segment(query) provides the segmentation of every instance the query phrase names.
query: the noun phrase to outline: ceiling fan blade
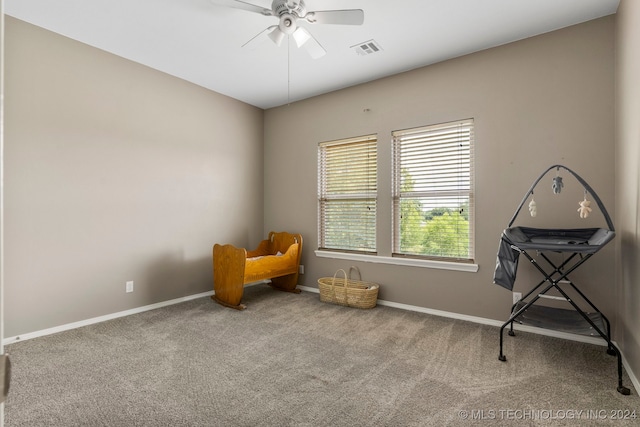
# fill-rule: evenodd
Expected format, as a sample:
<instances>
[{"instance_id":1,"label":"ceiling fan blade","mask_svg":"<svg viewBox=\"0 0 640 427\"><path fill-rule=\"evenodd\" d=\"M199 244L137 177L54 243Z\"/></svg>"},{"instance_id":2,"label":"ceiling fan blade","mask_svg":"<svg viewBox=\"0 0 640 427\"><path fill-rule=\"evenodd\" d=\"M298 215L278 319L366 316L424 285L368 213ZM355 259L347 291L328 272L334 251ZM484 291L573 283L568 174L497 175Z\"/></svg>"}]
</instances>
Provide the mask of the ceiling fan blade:
<instances>
[{"instance_id":1,"label":"ceiling fan blade","mask_svg":"<svg viewBox=\"0 0 640 427\"><path fill-rule=\"evenodd\" d=\"M275 25L267 28L259 33L240 47L252 49L256 48L264 42L270 34L267 34L269 31L279 28Z\"/></svg>"},{"instance_id":2,"label":"ceiling fan blade","mask_svg":"<svg viewBox=\"0 0 640 427\"><path fill-rule=\"evenodd\" d=\"M263 7L239 0L210 0L212 4L217 6L221 6L239 9L246 10L252 12L259 13L266 16L272 16L273 14L272 9L267 9Z\"/></svg>"},{"instance_id":3,"label":"ceiling fan blade","mask_svg":"<svg viewBox=\"0 0 640 427\"><path fill-rule=\"evenodd\" d=\"M302 44L307 51L313 59L317 59L323 56L327 53L320 43L305 29L299 26L299 30L302 30L301 34L304 34L306 40ZM296 29L296 34L298 31Z\"/></svg>"},{"instance_id":4,"label":"ceiling fan blade","mask_svg":"<svg viewBox=\"0 0 640 427\"><path fill-rule=\"evenodd\" d=\"M307 13L304 17L307 21L313 24L326 24L349 25L362 25L364 21L364 12L360 9L351 9L349 10L339 10L317 11Z\"/></svg>"}]
</instances>

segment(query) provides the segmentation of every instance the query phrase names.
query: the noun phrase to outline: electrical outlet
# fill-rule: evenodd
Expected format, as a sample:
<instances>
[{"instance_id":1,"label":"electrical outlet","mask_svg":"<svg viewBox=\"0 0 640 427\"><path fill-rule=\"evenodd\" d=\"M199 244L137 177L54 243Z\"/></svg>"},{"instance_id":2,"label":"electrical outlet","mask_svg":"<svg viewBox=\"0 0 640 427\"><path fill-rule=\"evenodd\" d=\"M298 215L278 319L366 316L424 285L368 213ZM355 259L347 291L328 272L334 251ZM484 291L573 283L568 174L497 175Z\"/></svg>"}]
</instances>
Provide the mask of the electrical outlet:
<instances>
[{"instance_id":1,"label":"electrical outlet","mask_svg":"<svg viewBox=\"0 0 640 427\"><path fill-rule=\"evenodd\" d=\"M304 265L299 265L299 274L304 274Z\"/></svg>"},{"instance_id":2,"label":"electrical outlet","mask_svg":"<svg viewBox=\"0 0 640 427\"><path fill-rule=\"evenodd\" d=\"M132 281L127 281L126 284L126 292L129 293L133 292L134 290L134 282Z\"/></svg>"},{"instance_id":3,"label":"electrical outlet","mask_svg":"<svg viewBox=\"0 0 640 427\"><path fill-rule=\"evenodd\" d=\"M515 304L522 299L522 293L520 292L513 292L513 304Z\"/></svg>"}]
</instances>

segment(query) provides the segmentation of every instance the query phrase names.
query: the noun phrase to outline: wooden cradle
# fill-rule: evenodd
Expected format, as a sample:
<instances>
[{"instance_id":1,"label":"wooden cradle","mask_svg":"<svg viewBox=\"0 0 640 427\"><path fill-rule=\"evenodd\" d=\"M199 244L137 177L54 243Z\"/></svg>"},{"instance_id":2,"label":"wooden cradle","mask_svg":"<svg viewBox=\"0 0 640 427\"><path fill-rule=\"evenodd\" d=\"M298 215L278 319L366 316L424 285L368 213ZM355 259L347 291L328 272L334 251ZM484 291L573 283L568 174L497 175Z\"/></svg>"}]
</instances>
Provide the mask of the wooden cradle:
<instances>
[{"instance_id":1,"label":"wooden cradle","mask_svg":"<svg viewBox=\"0 0 640 427\"><path fill-rule=\"evenodd\" d=\"M243 293L244 285L263 280L270 279L272 288L284 291L297 293L301 290L296 289L302 248L302 235L283 232L275 232L271 231L267 240L263 240L255 250L248 251L243 248L237 248L229 244L224 245L214 244L213 251L214 293L212 297L219 304L239 310L244 310L246 306L240 303Z\"/></svg>"}]
</instances>

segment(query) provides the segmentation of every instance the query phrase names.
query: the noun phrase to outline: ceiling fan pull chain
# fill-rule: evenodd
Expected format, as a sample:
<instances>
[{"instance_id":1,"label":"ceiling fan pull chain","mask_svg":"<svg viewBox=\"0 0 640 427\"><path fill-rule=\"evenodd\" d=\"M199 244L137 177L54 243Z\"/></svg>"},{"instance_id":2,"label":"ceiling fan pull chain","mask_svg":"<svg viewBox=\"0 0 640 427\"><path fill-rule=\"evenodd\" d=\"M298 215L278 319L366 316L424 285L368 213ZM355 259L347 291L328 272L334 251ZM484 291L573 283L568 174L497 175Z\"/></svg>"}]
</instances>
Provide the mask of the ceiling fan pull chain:
<instances>
[{"instance_id":1,"label":"ceiling fan pull chain","mask_svg":"<svg viewBox=\"0 0 640 427\"><path fill-rule=\"evenodd\" d=\"M291 43L290 42L291 36L287 36L287 105L290 105L290 47Z\"/></svg>"}]
</instances>

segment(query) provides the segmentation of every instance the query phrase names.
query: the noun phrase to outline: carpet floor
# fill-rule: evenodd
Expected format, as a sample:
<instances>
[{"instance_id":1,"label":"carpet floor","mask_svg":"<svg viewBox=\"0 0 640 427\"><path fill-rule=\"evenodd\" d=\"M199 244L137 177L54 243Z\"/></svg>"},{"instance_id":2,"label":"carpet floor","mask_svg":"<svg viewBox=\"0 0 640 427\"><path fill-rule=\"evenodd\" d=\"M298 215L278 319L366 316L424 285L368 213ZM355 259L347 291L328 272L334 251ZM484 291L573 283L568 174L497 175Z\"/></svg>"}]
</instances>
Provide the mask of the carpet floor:
<instances>
[{"instance_id":1,"label":"carpet floor","mask_svg":"<svg viewBox=\"0 0 640 427\"><path fill-rule=\"evenodd\" d=\"M242 312L222 307L208 297L6 346L13 365L11 390L5 406L6 427L107 426L368 426L639 426L640 399L625 372L624 381L632 396L623 396L617 392L616 358L606 354L604 347L520 332L515 337L505 336L506 363L498 361L499 328L381 306L367 311L321 303L317 293L288 294L260 285L246 288L243 301L249 307Z\"/></svg>"}]
</instances>

